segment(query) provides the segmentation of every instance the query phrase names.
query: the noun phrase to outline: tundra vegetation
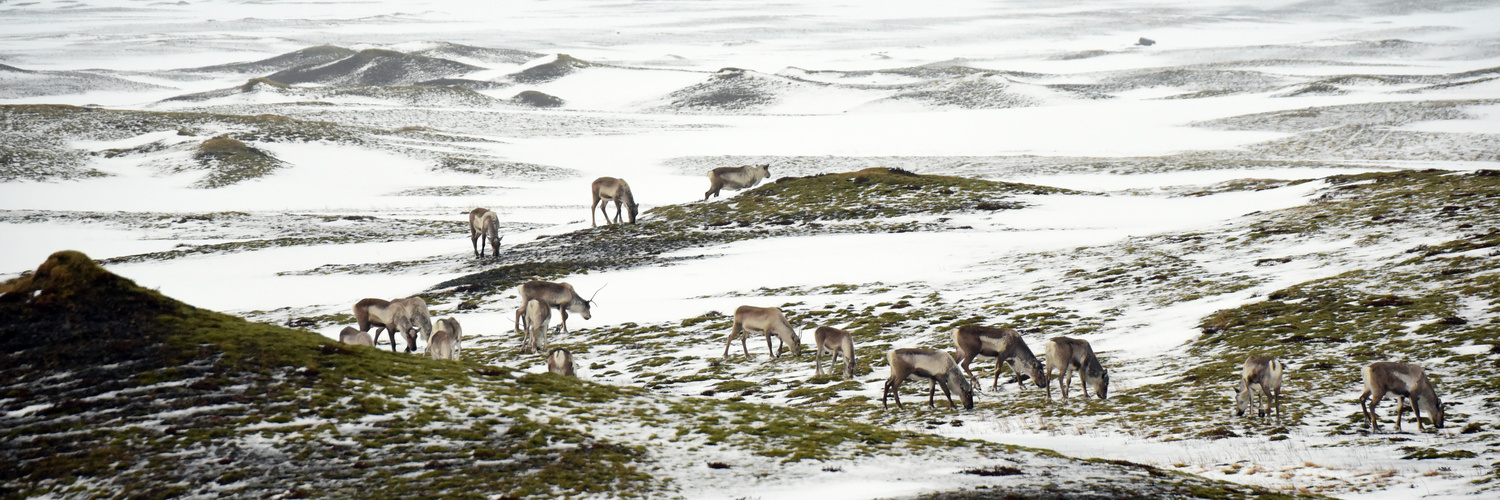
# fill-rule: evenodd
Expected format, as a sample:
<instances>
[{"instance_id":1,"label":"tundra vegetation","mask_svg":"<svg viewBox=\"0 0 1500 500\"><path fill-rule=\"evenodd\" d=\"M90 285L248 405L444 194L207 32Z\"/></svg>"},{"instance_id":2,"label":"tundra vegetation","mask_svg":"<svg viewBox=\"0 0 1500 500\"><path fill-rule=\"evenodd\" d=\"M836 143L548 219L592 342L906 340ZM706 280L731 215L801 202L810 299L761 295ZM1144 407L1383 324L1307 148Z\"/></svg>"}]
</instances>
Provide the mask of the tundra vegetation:
<instances>
[{"instance_id":1,"label":"tundra vegetation","mask_svg":"<svg viewBox=\"0 0 1500 500\"><path fill-rule=\"evenodd\" d=\"M1086 471L1101 488L1227 498L1254 497L1268 492L1179 474L1137 475L1138 464L1082 462L1042 450L940 437L768 404L666 395L630 386L605 385L554 374L526 374L501 365L444 361L345 344L311 333L262 324L185 305L106 271L80 252L55 253L33 273L0 285L0 330L3 422L0 452L8 466L0 480L0 493L9 498L121 494L143 498L219 493L240 496L379 495L436 495L459 498L490 496L571 498L581 496L652 497L672 494L685 474L698 474L698 458L767 464L875 456L934 456L957 452L971 459L1023 464L1040 475L1074 468ZM1046 482L1019 487L1043 492ZM464 474L445 474L444 469L463 466Z\"/></svg>"}]
</instances>

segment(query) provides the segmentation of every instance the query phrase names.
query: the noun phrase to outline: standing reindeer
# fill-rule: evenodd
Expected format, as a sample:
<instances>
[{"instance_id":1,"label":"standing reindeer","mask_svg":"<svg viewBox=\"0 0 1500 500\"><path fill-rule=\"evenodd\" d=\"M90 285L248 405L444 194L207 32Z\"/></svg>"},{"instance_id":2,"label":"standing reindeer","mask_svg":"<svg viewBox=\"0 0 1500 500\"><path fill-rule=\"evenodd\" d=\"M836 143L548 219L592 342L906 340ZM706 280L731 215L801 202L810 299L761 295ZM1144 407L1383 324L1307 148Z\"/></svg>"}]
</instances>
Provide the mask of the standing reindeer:
<instances>
[{"instance_id":1,"label":"standing reindeer","mask_svg":"<svg viewBox=\"0 0 1500 500\"><path fill-rule=\"evenodd\" d=\"M735 309L733 325L727 340L724 358L728 357L733 340L737 337L742 340L742 348L748 360L749 356L746 339L751 332L758 332L765 336L772 358L778 358L780 348L771 348L771 335L775 335L780 339L782 347L791 343L793 356L800 356L801 352L800 338L781 311L775 307L764 308L745 305Z\"/></svg>"},{"instance_id":2,"label":"standing reindeer","mask_svg":"<svg viewBox=\"0 0 1500 500\"><path fill-rule=\"evenodd\" d=\"M367 332L372 328L376 329L373 340L377 341L382 332L390 330L392 352L396 351L395 342L395 331L389 325L393 324L392 317L395 311L391 306L390 301L374 298L367 298L359 301L353 306L353 313L360 332Z\"/></svg>"},{"instance_id":3,"label":"standing reindeer","mask_svg":"<svg viewBox=\"0 0 1500 500\"><path fill-rule=\"evenodd\" d=\"M1108 372L1102 368L1088 341L1059 336L1050 340L1044 345L1046 363L1045 376L1049 378L1054 367L1060 368L1059 382L1063 401L1067 401L1072 370L1078 372L1083 389L1082 394L1088 400L1088 388L1092 385L1100 399L1106 399L1109 381ZM1047 388L1049 402L1051 399L1051 388L1050 383Z\"/></svg>"},{"instance_id":4,"label":"standing reindeer","mask_svg":"<svg viewBox=\"0 0 1500 500\"><path fill-rule=\"evenodd\" d=\"M562 348L558 348L552 350L547 356L546 361L549 372L570 377L576 377L573 358L571 354L568 350Z\"/></svg>"},{"instance_id":5,"label":"standing reindeer","mask_svg":"<svg viewBox=\"0 0 1500 500\"><path fill-rule=\"evenodd\" d=\"M1424 368L1418 365L1392 362L1376 362L1369 365L1362 370L1365 389L1358 400L1373 432L1379 430L1375 408L1387 392L1398 395L1398 413L1396 419L1397 430L1401 430L1401 420L1404 410L1404 400L1410 399L1420 433L1424 430L1421 419L1421 411L1426 409L1436 429L1444 428L1444 414L1442 405L1425 373Z\"/></svg>"},{"instance_id":6,"label":"standing reindeer","mask_svg":"<svg viewBox=\"0 0 1500 500\"><path fill-rule=\"evenodd\" d=\"M968 367L976 357L992 357L996 359L997 365L991 390L998 390L998 380L1003 366L1009 366L1017 376L1016 380L1019 388L1025 388L1021 377L1023 372L1032 379L1038 388L1048 387L1047 373L1016 330L1008 328L993 328L976 325L965 325L953 331L952 336L956 346L960 366L973 382L974 387L983 387L980 382Z\"/></svg>"},{"instance_id":7,"label":"standing reindeer","mask_svg":"<svg viewBox=\"0 0 1500 500\"><path fill-rule=\"evenodd\" d=\"M891 371L890 375L884 386L882 401L883 408L887 410L886 399L893 396L899 408L904 408L899 399L899 388L909 378L923 378L930 381L929 394L929 407L934 409L935 389L940 383L948 400L950 410L955 408L952 398L952 393L958 393L966 411L973 409L973 387L949 354L931 349L904 348L891 350L888 355Z\"/></svg>"},{"instance_id":8,"label":"standing reindeer","mask_svg":"<svg viewBox=\"0 0 1500 500\"><path fill-rule=\"evenodd\" d=\"M1283 363L1273 357L1249 357L1245 362L1242 369L1241 383L1236 389L1236 416L1243 416L1247 408L1251 406L1253 397L1263 397L1266 408L1262 411L1259 404L1254 404L1260 417L1270 416L1274 405L1275 417L1279 423L1282 418L1280 407L1280 390L1285 367Z\"/></svg>"},{"instance_id":9,"label":"standing reindeer","mask_svg":"<svg viewBox=\"0 0 1500 500\"><path fill-rule=\"evenodd\" d=\"M532 300L540 300L546 307L555 307L559 312L562 333L567 333L566 320L570 311L581 315L586 320L591 318L591 306L595 302L591 299L582 299L570 284L538 281L530 281L520 286L517 293L520 298L519 306L515 313L515 321L518 331L521 325L521 318L526 312L526 306Z\"/></svg>"},{"instance_id":10,"label":"standing reindeer","mask_svg":"<svg viewBox=\"0 0 1500 500\"><path fill-rule=\"evenodd\" d=\"M471 244L473 244L476 258L483 258L485 243L489 244L493 252L493 256L497 259L502 237L498 233L498 217L496 213L485 208L476 208L469 212L469 218L471 237Z\"/></svg>"},{"instance_id":11,"label":"standing reindeer","mask_svg":"<svg viewBox=\"0 0 1500 500\"><path fill-rule=\"evenodd\" d=\"M854 356L854 350L851 334L847 331L825 326L815 329L815 358L816 374L822 376L821 356L825 352L831 353L830 368L831 373L840 355L844 356L845 362L843 373L843 379L852 378L855 363Z\"/></svg>"},{"instance_id":12,"label":"standing reindeer","mask_svg":"<svg viewBox=\"0 0 1500 500\"><path fill-rule=\"evenodd\" d=\"M748 165L737 167L718 167L707 173L711 183L711 187L705 194L705 201L711 196L718 197L721 189L725 187L735 190L747 189L756 185L763 179L769 178L769 163L760 165Z\"/></svg>"},{"instance_id":13,"label":"standing reindeer","mask_svg":"<svg viewBox=\"0 0 1500 500\"><path fill-rule=\"evenodd\" d=\"M547 345L546 331L549 326L551 308L545 305L539 300L534 299L526 303L524 317L526 336L522 347L529 352L538 352Z\"/></svg>"},{"instance_id":14,"label":"standing reindeer","mask_svg":"<svg viewBox=\"0 0 1500 500\"><path fill-rule=\"evenodd\" d=\"M613 201L616 207L616 212L613 223L620 223L622 203L629 209L629 224L635 224L638 212L638 205L634 199L630 186L622 179L610 177L601 177L592 182L591 222L593 226L598 226L593 212L595 205L605 216L607 225L612 223L606 209L610 201ZM602 199L605 203L600 205Z\"/></svg>"},{"instance_id":15,"label":"standing reindeer","mask_svg":"<svg viewBox=\"0 0 1500 500\"><path fill-rule=\"evenodd\" d=\"M353 327L345 327L340 334L340 340L343 344L374 346L373 338L367 333L359 330Z\"/></svg>"}]
</instances>

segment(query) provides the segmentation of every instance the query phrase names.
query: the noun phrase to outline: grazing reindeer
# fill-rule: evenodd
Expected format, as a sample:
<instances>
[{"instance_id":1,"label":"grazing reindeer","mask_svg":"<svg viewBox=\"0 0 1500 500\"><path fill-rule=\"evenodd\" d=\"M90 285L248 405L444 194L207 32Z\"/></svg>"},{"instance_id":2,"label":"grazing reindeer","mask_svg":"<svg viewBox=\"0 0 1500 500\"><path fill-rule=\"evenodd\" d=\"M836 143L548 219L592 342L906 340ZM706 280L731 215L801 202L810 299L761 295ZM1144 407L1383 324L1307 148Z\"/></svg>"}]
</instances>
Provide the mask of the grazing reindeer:
<instances>
[{"instance_id":1,"label":"grazing reindeer","mask_svg":"<svg viewBox=\"0 0 1500 500\"><path fill-rule=\"evenodd\" d=\"M1258 395L1251 391L1258 391L1259 396L1265 400L1265 410L1260 410L1260 405L1256 404L1257 413L1262 417L1270 416L1274 405L1276 419L1280 423L1282 416L1280 409L1280 390L1285 367L1283 363L1273 357L1249 357L1243 365L1241 382L1236 389L1236 416L1242 416L1252 403L1252 398Z\"/></svg>"},{"instance_id":2,"label":"grazing reindeer","mask_svg":"<svg viewBox=\"0 0 1500 500\"><path fill-rule=\"evenodd\" d=\"M763 179L769 178L769 164L749 165L737 167L718 167L707 173L711 183L711 187L705 194L705 202L711 195L715 197L719 196L720 190L725 187L735 190L747 189L756 185Z\"/></svg>"},{"instance_id":3,"label":"grazing reindeer","mask_svg":"<svg viewBox=\"0 0 1500 500\"><path fill-rule=\"evenodd\" d=\"M733 325L727 340L724 357L727 358L734 339L738 337L742 340L742 347L748 360L749 356L746 338L750 332L758 332L764 335L773 359L779 357L779 348L771 349L771 335L779 337L782 347L791 343L793 356L800 356L801 352L800 338L781 311L775 307L765 308L750 306L740 306L735 310Z\"/></svg>"},{"instance_id":4,"label":"grazing reindeer","mask_svg":"<svg viewBox=\"0 0 1500 500\"><path fill-rule=\"evenodd\" d=\"M606 209L610 201L613 201L616 207L616 213L613 223L620 223L622 203L629 209L629 224L635 224L638 212L638 205L634 199L630 186L622 179L610 177L601 177L592 182L591 224L597 226L596 219L593 213L595 205L605 216L607 224L612 224ZM602 199L605 203L600 205Z\"/></svg>"},{"instance_id":5,"label":"grazing reindeer","mask_svg":"<svg viewBox=\"0 0 1500 500\"><path fill-rule=\"evenodd\" d=\"M340 334L340 342L352 345L358 345L375 346L372 337L367 333L359 330L353 327L345 327Z\"/></svg>"},{"instance_id":6,"label":"grazing reindeer","mask_svg":"<svg viewBox=\"0 0 1500 500\"><path fill-rule=\"evenodd\" d=\"M415 352L417 342L417 335L414 331L420 333L423 341L429 341L433 331L433 327L425 301L419 297L414 296L390 301L391 318L386 330L391 332L392 346L394 351L395 332L400 331L407 342L406 352Z\"/></svg>"},{"instance_id":7,"label":"grazing reindeer","mask_svg":"<svg viewBox=\"0 0 1500 500\"><path fill-rule=\"evenodd\" d=\"M1107 371L1101 366L1088 341L1059 336L1047 341L1045 345L1045 353L1046 364L1044 377L1050 377L1054 367L1060 368L1059 382L1063 401L1067 401L1072 371L1077 371L1082 385L1084 398L1088 400L1088 387L1092 385L1100 399L1106 399L1109 380ZM1049 402L1051 398L1050 383L1047 387Z\"/></svg>"},{"instance_id":8,"label":"grazing reindeer","mask_svg":"<svg viewBox=\"0 0 1500 500\"><path fill-rule=\"evenodd\" d=\"M1024 388L1021 376L1023 372L1032 379L1038 388L1048 387L1047 373L1016 330L1008 328L993 328L976 325L965 325L955 330L952 334L960 361L960 366L972 381L975 387L983 387L980 382L968 367L976 357L993 357L998 361L991 390L998 390L998 380L1003 366L1010 366L1017 379L1018 388Z\"/></svg>"},{"instance_id":9,"label":"grazing reindeer","mask_svg":"<svg viewBox=\"0 0 1500 500\"><path fill-rule=\"evenodd\" d=\"M552 350L547 356L546 361L549 371L563 376L576 377L573 357L568 350L562 348L558 348Z\"/></svg>"},{"instance_id":10,"label":"grazing reindeer","mask_svg":"<svg viewBox=\"0 0 1500 500\"><path fill-rule=\"evenodd\" d=\"M841 354L845 360L843 375L844 379L852 378L855 363L854 356L854 350L851 334L844 330L823 326L815 329L815 363L817 375L822 375L821 355L825 352L831 353L830 368L830 374L837 363L838 358Z\"/></svg>"},{"instance_id":11,"label":"grazing reindeer","mask_svg":"<svg viewBox=\"0 0 1500 500\"><path fill-rule=\"evenodd\" d=\"M469 212L469 218L471 237L471 244L473 245L476 258L483 258L485 243L489 244L493 252L493 256L497 259L502 237L498 233L499 222L496 213L485 208L476 208Z\"/></svg>"},{"instance_id":12,"label":"grazing reindeer","mask_svg":"<svg viewBox=\"0 0 1500 500\"><path fill-rule=\"evenodd\" d=\"M434 359L457 359L456 351L461 348L462 329L456 319L450 317L438 320L424 352Z\"/></svg>"},{"instance_id":13,"label":"grazing reindeer","mask_svg":"<svg viewBox=\"0 0 1500 500\"><path fill-rule=\"evenodd\" d=\"M425 351L432 359L458 360L455 351L459 337L459 332L445 328L445 322L451 321L451 319L438 320L436 331L432 335Z\"/></svg>"},{"instance_id":14,"label":"grazing reindeer","mask_svg":"<svg viewBox=\"0 0 1500 500\"><path fill-rule=\"evenodd\" d=\"M570 311L581 315L586 320L591 318L590 309L594 302L592 299L582 299L569 283L558 283L538 281L531 281L522 285L517 289L521 304L515 312L517 329L521 327L520 320L526 311L526 305L532 300L540 300L543 305L557 308L560 314L560 321L562 332L567 334L566 320Z\"/></svg>"},{"instance_id":15,"label":"grazing reindeer","mask_svg":"<svg viewBox=\"0 0 1500 500\"><path fill-rule=\"evenodd\" d=\"M886 398L893 396L899 408L904 408L899 399L899 388L909 378L924 378L930 380L929 395L929 407L934 409L935 389L940 383L948 400L950 410L955 408L952 398L952 393L957 391L966 410L973 410L973 388L951 356L947 353L930 349L904 348L891 350L888 357L892 372L885 384L882 399L883 408L888 409Z\"/></svg>"},{"instance_id":16,"label":"grazing reindeer","mask_svg":"<svg viewBox=\"0 0 1500 500\"><path fill-rule=\"evenodd\" d=\"M392 317L394 310L391 306L390 301L374 298L367 298L359 301L353 306L353 314L361 332L368 332L372 327L376 329L373 340L378 340L381 333L387 330L391 330L392 351L396 351L395 342L395 332L389 325L393 324Z\"/></svg>"},{"instance_id":17,"label":"grazing reindeer","mask_svg":"<svg viewBox=\"0 0 1500 500\"><path fill-rule=\"evenodd\" d=\"M1418 365L1392 362L1376 362L1369 365L1362 370L1365 389L1359 399L1362 410L1367 418L1372 432L1379 429L1375 408L1387 392L1398 395L1398 414L1396 418L1397 431L1401 430L1401 420L1404 409L1403 401L1410 398L1420 432L1423 431L1421 412L1425 409L1437 429L1444 428L1444 414L1442 405L1425 373L1424 368ZM1367 408L1366 400L1370 400Z\"/></svg>"},{"instance_id":18,"label":"grazing reindeer","mask_svg":"<svg viewBox=\"0 0 1500 500\"><path fill-rule=\"evenodd\" d=\"M551 308L545 305L539 300L534 299L526 303L524 317L526 333L526 338L523 342L523 348L530 352L538 352L547 345L546 331L549 326Z\"/></svg>"}]
</instances>

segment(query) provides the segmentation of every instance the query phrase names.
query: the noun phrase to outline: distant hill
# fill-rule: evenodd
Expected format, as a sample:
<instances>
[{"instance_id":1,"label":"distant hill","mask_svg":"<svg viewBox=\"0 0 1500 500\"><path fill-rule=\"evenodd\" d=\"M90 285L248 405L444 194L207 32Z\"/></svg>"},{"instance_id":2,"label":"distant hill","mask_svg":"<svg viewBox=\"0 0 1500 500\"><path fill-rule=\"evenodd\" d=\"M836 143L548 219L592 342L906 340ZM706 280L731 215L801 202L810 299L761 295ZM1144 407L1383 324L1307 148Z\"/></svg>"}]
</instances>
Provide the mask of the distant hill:
<instances>
[{"instance_id":1,"label":"distant hill","mask_svg":"<svg viewBox=\"0 0 1500 500\"><path fill-rule=\"evenodd\" d=\"M324 45L307 48L265 59L249 62L226 64L175 70L181 72L224 73L247 74L267 74L304 66L328 64L352 56L358 52L342 47Z\"/></svg>"},{"instance_id":2,"label":"distant hill","mask_svg":"<svg viewBox=\"0 0 1500 500\"><path fill-rule=\"evenodd\" d=\"M545 54L521 50L511 49L481 47L443 42L433 42L429 47L404 51L409 54L437 58L463 58L498 64L522 64L544 56Z\"/></svg>"},{"instance_id":3,"label":"distant hill","mask_svg":"<svg viewBox=\"0 0 1500 500\"><path fill-rule=\"evenodd\" d=\"M223 104L236 104L256 100L255 96L275 95L290 101L336 101L343 99L357 98L362 101L375 99L394 104L413 106L459 106L472 108L506 106L506 101L487 96L474 91L474 87L487 88L480 85L466 85L462 83L435 85L430 82L423 82L413 86L304 87L296 87L264 78L254 78L241 85L229 88L176 96L160 101L164 103L181 102ZM497 84L497 88L504 88L506 84Z\"/></svg>"},{"instance_id":4,"label":"distant hill","mask_svg":"<svg viewBox=\"0 0 1500 500\"><path fill-rule=\"evenodd\" d=\"M314 83L335 86L370 85L410 85L434 79L457 76L479 70L483 68L449 60L409 54L380 49L368 49L331 63L303 66L277 72L265 78L287 84Z\"/></svg>"},{"instance_id":5,"label":"distant hill","mask_svg":"<svg viewBox=\"0 0 1500 500\"><path fill-rule=\"evenodd\" d=\"M736 68L724 68L700 83L673 92L664 98L669 102L653 109L657 111L700 112L751 112L778 102L784 95L802 89L828 87L828 84L785 77Z\"/></svg>"},{"instance_id":6,"label":"distant hill","mask_svg":"<svg viewBox=\"0 0 1500 500\"><path fill-rule=\"evenodd\" d=\"M525 84L533 84L544 83L555 80L576 72L581 69L596 65L595 64L575 58L566 54L558 54L553 61L528 68L508 76L514 82Z\"/></svg>"},{"instance_id":7,"label":"distant hill","mask_svg":"<svg viewBox=\"0 0 1500 500\"><path fill-rule=\"evenodd\" d=\"M0 64L0 99L7 99L59 95L73 95L96 91L146 91L170 89L170 87L139 82L116 77L96 74L80 71L36 71Z\"/></svg>"}]
</instances>

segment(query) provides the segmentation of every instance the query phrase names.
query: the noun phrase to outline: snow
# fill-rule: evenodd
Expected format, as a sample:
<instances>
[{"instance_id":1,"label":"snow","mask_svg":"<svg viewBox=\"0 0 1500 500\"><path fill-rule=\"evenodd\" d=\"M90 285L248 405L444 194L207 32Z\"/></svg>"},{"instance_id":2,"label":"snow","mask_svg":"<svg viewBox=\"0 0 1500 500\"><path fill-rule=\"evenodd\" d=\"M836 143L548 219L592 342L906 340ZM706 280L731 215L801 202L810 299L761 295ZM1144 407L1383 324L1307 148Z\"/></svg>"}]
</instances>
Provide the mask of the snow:
<instances>
[{"instance_id":1,"label":"snow","mask_svg":"<svg viewBox=\"0 0 1500 500\"><path fill-rule=\"evenodd\" d=\"M1166 99L1189 91L1169 86L1138 88L1096 100L1070 96L1043 85L1100 83L1115 73L1213 64L1300 81L1338 75L1435 75L1496 67L1496 6L1388 12L1369 7L1282 1L1002 3L819 2L771 7L749 0L622 4L611 1L517 1L481 6L459 1L306 3L268 9L260 3L204 1L178 6L87 0L85 5L129 10L80 12L50 3L1 5L0 63L31 70L111 70L120 78L176 88L144 91L107 90L0 100L0 104L52 103L146 109L163 98L242 85L242 76L178 81L150 72L264 58L319 44L415 51L437 46L432 40L550 54L519 66L461 60L491 69L468 77L493 79L556 60L556 53L603 63L546 83L480 91L501 100L532 89L567 100L562 110L496 110L496 117L641 120L592 130L552 124L484 135L483 155L577 170L577 178L530 180L433 171L426 159L342 143L252 143L293 166L268 177L214 190L190 189L197 173L165 174L141 157L96 158L91 166L116 176L64 182L0 183L0 210L304 213L398 215L453 221L475 205L496 208L504 221L545 226L507 235L507 246L587 227L587 180L604 175L628 178L645 209L700 200L705 179L665 165L668 160L694 156L1013 157L1129 158L1228 150L1292 136L1281 132L1218 130L1189 126L1193 122L1248 114L1356 103L1500 97L1500 79L1417 94L1393 94L1427 85L1347 85L1348 95L1281 98L1265 90L1199 99ZM730 294L766 287L818 286L830 283L915 283L958 295L1038 278L1017 275L1014 256L1120 243L1133 236L1211 230L1235 224L1243 215L1300 206L1325 183L1201 196L1174 196L1180 189L1242 179L1309 179L1388 168L1496 169L1496 163L1434 160L1430 162L1359 161L1333 167L1281 166L1136 174L1076 171L1035 175L992 169L975 175L1103 194L1019 196L1028 209L952 216L952 231L788 237L678 250L662 257L696 257L668 265L598 272L569 278L581 291L606 287L589 327L674 321L711 311L730 311L748 299ZM340 314L359 298L412 295L468 271L294 275L319 266L373 264L468 255L469 245L456 238L312 245L111 265L110 270L196 306L235 312L290 310ZM1386 467L1426 468L1350 447L1318 447L1331 439L1301 434L1286 442L1160 442L1105 428L1069 435L1030 431L1026 421L964 426L959 436L1055 449L1067 455L1131 458L1224 479L1280 487L1271 477L1221 474L1215 466L1245 459L1286 468L1310 462L1347 471ZM1393 249L1332 241L1285 247L1277 257L1344 251L1353 262L1342 268L1298 259L1263 273L1266 283L1231 294L1128 313L1094 340L1120 362L1143 361L1198 335L1197 319L1280 287L1357 268L1361 258ZM163 251L205 240L146 238L147 231L58 219L47 223L0 222L0 278L35 268L51 251L76 248L97 259ZM890 92L871 88L923 82L895 73L824 73L905 68L946 61L983 69L1047 73L1038 77L1017 76L1010 90L1040 101L1039 106L1007 109L939 109L912 102L874 102ZM688 480L689 497L862 498L930 492L950 469L912 471L909 463L872 461L847 464L835 480L783 481L761 490L742 477L730 491ZM702 82L724 66L815 82L752 114L732 115L651 114L672 91ZM1500 104L1465 107L1473 119L1409 123L1398 130L1500 135ZM202 140L156 130L126 139L73 144L90 151ZM512 335L508 313L461 314L466 333L482 337ZM410 187L473 186L514 188L458 197L389 196ZM755 297L769 305L795 299L821 304L875 303L891 296ZM1360 43L1398 38L1423 45L1412 53L1357 52ZM1431 480L1420 493L1456 497L1468 491L1462 481ZM268 92L204 104L263 104L299 100ZM1202 265L1243 268L1245 256L1220 255ZM1387 498L1413 493L1400 486L1348 496ZM375 99L345 98L338 109L386 106ZM1137 369L1121 382L1138 385L1153 381ZM1464 308L1473 318L1487 313L1477 302ZM40 404L10 413L13 418L44 409ZM6 85L40 77L7 74ZM1061 57L1095 49L1105 53L1085 58ZM1312 61L1288 66L1273 61L1294 57ZM717 355L711 341L692 355ZM1149 47L1133 45L1142 35L1159 42ZM1487 347L1475 345L1454 352L1475 355Z\"/></svg>"}]
</instances>

